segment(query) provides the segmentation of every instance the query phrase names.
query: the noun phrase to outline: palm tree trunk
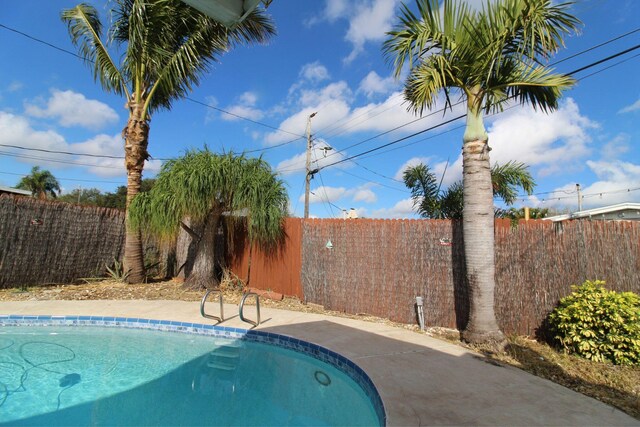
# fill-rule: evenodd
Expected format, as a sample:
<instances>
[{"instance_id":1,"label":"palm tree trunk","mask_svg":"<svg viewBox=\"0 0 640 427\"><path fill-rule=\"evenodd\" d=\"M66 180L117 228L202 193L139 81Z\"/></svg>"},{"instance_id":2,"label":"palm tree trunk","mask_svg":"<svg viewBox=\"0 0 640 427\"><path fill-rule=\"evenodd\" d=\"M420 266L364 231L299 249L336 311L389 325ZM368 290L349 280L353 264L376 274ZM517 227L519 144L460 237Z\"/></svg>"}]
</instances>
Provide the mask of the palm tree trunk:
<instances>
[{"instance_id":1,"label":"palm tree trunk","mask_svg":"<svg viewBox=\"0 0 640 427\"><path fill-rule=\"evenodd\" d=\"M467 114L467 125L464 137L463 154L463 189L464 197L463 220L463 233L470 304L469 321L462 335L464 340L474 343L493 343L502 346L504 337L497 324L494 309L495 270L493 197L488 139L482 120L482 112L471 100Z\"/></svg>"},{"instance_id":2,"label":"palm tree trunk","mask_svg":"<svg viewBox=\"0 0 640 427\"><path fill-rule=\"evenodd\" d=\"M196 251L196 255L191 273L185 280L184 287L193 290L209 289L217 287L219 283L218 279L215 274L215 262L216 264L215 249L216 234L220 223L221 213L212 213L205 221L201 237Z\"/></svg>"},{"instance_id":3,"label":"palm tree trunk","mask_svg":"<svg viewBox=\"0 0 640 427\"><path fill-rule=\"evenodd\" d=\"M139 193L144 163L148 157L147 148L148 144L149 128L147 121L142 118L142 104L131 101L130 106L130 116L127 125L123 131L123 135L125 142L125 163L127 170L127 191L126 206L127 210L134 197ZM145 279L144 257L143 253L141 233L131 228L127 216L126 225L124 263L124 271L129 273L125 281L129 283L142 283Z\"/></svg>"}]
</instances>

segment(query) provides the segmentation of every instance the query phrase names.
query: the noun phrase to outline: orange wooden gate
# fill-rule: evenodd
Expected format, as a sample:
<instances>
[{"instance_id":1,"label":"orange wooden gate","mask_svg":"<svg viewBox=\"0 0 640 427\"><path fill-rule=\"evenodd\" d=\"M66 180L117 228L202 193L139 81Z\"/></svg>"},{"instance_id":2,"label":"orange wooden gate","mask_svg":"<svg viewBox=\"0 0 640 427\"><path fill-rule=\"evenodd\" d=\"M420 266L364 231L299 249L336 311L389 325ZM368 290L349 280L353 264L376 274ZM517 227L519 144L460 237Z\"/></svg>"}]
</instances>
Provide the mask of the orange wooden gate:
<instances>
[{"instance_id":1,"label":"orange wooden gate","mask_svg":"<svg viewBox=\"0 0 640 427\"><path fill-rule=\"evenodd\" d=\"M227 265L233 273L249 286L265 290L269 290L291 296L295 296L302 299L303 295L300 276L302 260L301 244L302 240L302 218L287 218L284 225L285 233L284 242L273 250L265 251L257 245L249 245L244 235L237 239L232 250L228 253Z\"/></svg>"}]
</instances>

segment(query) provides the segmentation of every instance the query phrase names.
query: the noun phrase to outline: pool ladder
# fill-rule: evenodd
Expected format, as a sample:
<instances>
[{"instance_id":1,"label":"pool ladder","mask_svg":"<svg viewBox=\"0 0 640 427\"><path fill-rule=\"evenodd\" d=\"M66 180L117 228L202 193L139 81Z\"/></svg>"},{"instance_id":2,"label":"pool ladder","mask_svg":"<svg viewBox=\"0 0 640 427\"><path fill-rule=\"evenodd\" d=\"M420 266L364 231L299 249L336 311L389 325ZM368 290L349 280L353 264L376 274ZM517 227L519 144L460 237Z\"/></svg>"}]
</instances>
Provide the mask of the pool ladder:
<instances>
[{"instance_id":1,"label":"pool ladder","mask_svg":"<svg viewBox=\"0 0 640 427\"><path fill-rule=\"evenodd\" d=\"M201 301L200 308L200 312L203 317L215 320L220 323L224 321L224 310L223 295L221 290L211 289L206 291ZM260 305L259 294L252 292L247 292L243 294L239 307L239 316L241 320L254 326L258 326L260 323ZM220 316L216 316L211 314L207 314L205 310L205 304L210 294L217 294L219 298ZM256 321L249 319L244 316L244 305L247 298L252 296L255 297L256 303Z\"/></svg>"},{"instance_id":2,"label":"pool ladder","mask_svg":"<svg viewBox=\"0 0 640 427\"><path fill-rule=\"evenodd\" d=\"M240 339L228 342L225 340L221 342L214 342L215 348L209 353L209 357L207 363L207 367L221 371L234 371L237 367L241 345Z\"/></svg>"}]
</instances>

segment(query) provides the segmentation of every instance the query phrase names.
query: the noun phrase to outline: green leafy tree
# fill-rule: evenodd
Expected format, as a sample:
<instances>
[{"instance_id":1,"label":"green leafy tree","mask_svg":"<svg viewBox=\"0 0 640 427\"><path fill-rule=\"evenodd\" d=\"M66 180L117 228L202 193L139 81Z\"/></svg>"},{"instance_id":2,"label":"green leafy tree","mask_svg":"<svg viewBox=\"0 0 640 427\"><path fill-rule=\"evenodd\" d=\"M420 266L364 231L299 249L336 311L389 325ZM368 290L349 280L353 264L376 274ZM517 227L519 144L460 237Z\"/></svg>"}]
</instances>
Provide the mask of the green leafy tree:
<instances>
[{"instance_id":1,"label":"green leafy tree","mask_svg":"<svg viewBox=\"0 0 640 427\"><path fill-rule=\"evenodd\" d=\"M173 102L186 96L210 68L211 64L218 61L221 55L240 43L265 42L275 31L270 18L260 9L253 10L244 21L230 29L178 0L114 0L108 3L113 6L111 13L112 18L108 37L103 38L102 31L103 26L94 7L84 3L63 11L61 17L67 25L71 39L81 55L91 67L94 78L99 81L104 90L124 97L129 114L128 122L123 131L127 185L126 203L127 207L140 190L144 162L149 158L148 148L150 121L153 113L162 109L170 109ZM127 221L124 261L124 267L130 284L144 281L144 261L140 234L132 230ZM114 57L109 53L107 41L121 49L122 55Z\"/></svg>"},{"instance_id":2,"label":"green leafy tree","mask_svg":"<svg viewBox=\"0 0 640 427\"><path fill-rule=\"evenodd\" d=\"M100 206L101 199L103 195L99 189L95 188L84 189L80 188L76 188L69 193L63 195L58 198L58 200L69 203L76 204L92 206Z\"/></svg>"},{"instance_id":3,"label":"green leafy tree","mask_svg":"<svg viewBox=\"0 0 640 427\"><path fill-rule=\"evenodd\" d=\"M70 203L118 209L125 210L126 206L127 186L118 186L115 192L108 192L102 193L98 188L82 189L75 189L69 193L59 197L59 200ZM140 192L147 192L154 186L155 179L146 178L141 181Z\"/></svg>"},{"instance_id":4,"label":"green leafy tree","mask_svg":"<svg viewBox=\"0 0 640 427\"><path fill-rule=\"evenodd\" d=\"M420 113L435 106L438 94L445 93L445 107L452 105L451 97L458 94L466 105L466 127L463 138L463 184L464 200L463 229L467 275L470 297L469 321L463 333L463 339L472 342L504 343L504 336L498 326L494 311L495 274L493 193L488 141L483 118L484 113L500 111L508 100L529 104L544 111L556 109L562 91L574 85L572 77L554 73L545 63L563 44L563 35L576 31L579 21L567 12L570 4L554 4L549 0L501 0L486 2L481 11L471 10L467 4L453 0L417 0L417 14L405 5L402 9L399 23L389 33L384 45L385 55L392 60L396 77L400 76L407 64L409 69L403 93L413 112Z\"/></svg>"},{"instance_id":5,"label":"green leafy tree","mask_svg":"<svg viewBox=\"0 0 640 427\"><path fill-rule=\"evenodd\" d=\"M246 218L249 240L267 246L276 244L282 237L282 222L287 213L288 198L284 184L272 171L268 163L261 159L249 158L231 153L220 155L205 151L191 151L181 158L167 162L163 167L152 190L136 197L130 207L129 216L133 225L165 240L175 239L181 227L186 230L197 243L193 268L184 285L191 288L209 288L218 284L214 273L215 247L215 235L223 221L231 230L234 222ZM202 231L199 235L182 221L189 217L191 224L197 224Z\"/></svg>"},{"instance_id":6,"label":"green leafy tree","mask_svg":"<svg viewBox=\"0 0 640 427\"><path fill-rule=\"evenodd\" d=\"M425 164L419 164L408 168L404 171L403 178L405 185L410 189L415 209L422 217L434 219L462 219L464 202L463 193L463 187L461 182L457 182L441 193L440 185L434 173ZM535 182L528 170L527 166L522 163L508 162L503 165L494 165L491 170L491 175L494 197L499 197L508 205L513 204L517 197L517 187L521 188L529 194L531 194L535 185Z\"/></svg>"},{"instance_id":7,"label":"green leafy tree","mask_svg":"<svg viewBox=\"0 0 640 427\"><path fill-rule=\"evenodd\" d=\"M516 208L512 207L508 209L501 209L496 211L496 216L503 218L508 218L516 221L525 218L525 208ZM545 218L550 215L550 208L529 208L529 219L541 219Z\"/></svg>"},{"instance_id":8,"label":"green leafy tree","mask_svg":"<svg viewBox=\"0 0 640 427\"><path fill-rule=\"evenodd\" d=\"M31 191L33 195L42 200L46 200L49 196L55 198L60 194L61 188L58 181L50 171L46 170L40 170L40 166L34 166L31 171L30 174L22 178L16 186L16 188Z\"/></svg>"}]
</instances>

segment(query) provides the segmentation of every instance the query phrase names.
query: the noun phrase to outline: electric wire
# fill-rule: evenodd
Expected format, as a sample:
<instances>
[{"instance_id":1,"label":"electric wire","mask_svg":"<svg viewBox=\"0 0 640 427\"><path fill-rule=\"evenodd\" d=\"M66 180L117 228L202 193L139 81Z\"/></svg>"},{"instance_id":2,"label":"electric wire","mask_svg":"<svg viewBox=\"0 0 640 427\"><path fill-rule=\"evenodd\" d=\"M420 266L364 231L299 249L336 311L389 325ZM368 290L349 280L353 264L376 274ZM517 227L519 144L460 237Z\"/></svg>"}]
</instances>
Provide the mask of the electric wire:
<instances>
[{"instance_id":1,"label":"electric wire","mask_svg":"<svg viewBox=\"0 0 640 427\"><path fill-rule=\"evenodd\" d=\"M187 97L186 99L198 104L265 127L298 136L298 138L279 144L269 147L258 149L243 151L247 153L260 152L284 146L304 138L304 136L291 132L277 128L273 126L238 115L208 104ZM640 28L637 28L617 36L572 55L548 65L553 66L626 37L640 31ZM63 48L61 48L43 40L11 27L1 24L0 27L13 32L50 47L73 56L85 60L82 56ZM392 129L379 134L355 144L349 146L330 154L330 156L354 147L404 127L429 116L427 115ZM636 49L640 46L636 46L573 71L569 75L583 71L586 69L599 64ZM115 158L125 158L119 156L97 155L92 155L84 153L74 153L74 155L80 155L92 157ZM173 158L157 158L157 160L170 160ZM25 147L18 147L14 146L13 148L29 149ZM58 152L61 154L72 154L68 152ZM452 107L461 103L459 102L450 106ZM441 112L446 109L442 109L435 112ZM349 121L353 120L360 116L356 116ZM597 73L593 73L588 76L590 76ZM350 122L348 121L342 125Z\"/></svg>"},{"instance_id":2,"label":"electric wire","mask_svg":"<svg viewBox=\"0 0 640 427\"><path fill-rule=\"evenodd\" d=\"M358 154L350 156L335 162L323 166L322 169L342 163L362 156L400 142L448 124L465 117L467 114L463 114L425 129L387 143ZM600 60L596 61L572 71L565 75L573 75L603 63L640 48L640 44L616 53ZM353 145L352 146L358 145L371 139L369 139ZM340 150L333 154L337 154Z\"/></svg>"},{"instance_id":3,"label":"electric wire","mask_svg":"<svg viewBox=\"0 0 640 427\"><path fill-rule=\"evenodd\" d=\"M65 181L84 182L99 183L118 184L122 185L126 183L125 182L117 181L95 180L80 179L60 177L55 177L59 181ZM0 174L16 176L25 177L29 175L27 174L23 174L7 172L1 172L0 170Z\"/></svg>"},{"instance_id":4,"label":"electric wire","mask_svg":"<svg viewBox=\"0 0 640 427\"><path fill-rule=\"evenodd\" d=\"M329 199L324 181L320 172L318 170L318 175L320 179L322 186L323 191L325 195L327 201L329 201ZM312 151L314 155L316 165L318 165L318 161L317 154L314 149ZM330 204L329 203L330 212L332 217L334 217L333 209L332 209Z\"/></svg>"},{"instance_id":5,"label":"electric wire","mask_svg":"<svg viewBox=\"0 0 640 427\"><path fill-rule=\"evenodd\" d=\"M215 110L234 117L280 132L290 134L303 137L304 136L282 129L280 129L271 125L242 116L228 111L202 102L189 97L183 98L192 102ZM93 63L94 61L83 57L69 50L65 49L16 29L0 23L0 27L15 33L52 48L88 62Z\"/></svg>"},{"instance_id":6,"label":"electric wire","mask_svg":"<svg viewBox=\"0 0 640 427\"><path fill-rule=\"evenodd\" d=\"M592 46L568 57L551 63L548 65L551 67L584 54L601 47L640 31L640 27L635 29L594 46ZM391 130L397 130L429 116L423 116ZM362 143L375 139L390 132L383 132L383 133L376 135L361 142ZM361 144L358 143L332 153L332 155ZM450 105L451 108L462 103L463 101ZM434 112L445 112L446 108L438 110ZM579 69L568 74L576 73L583 70ZM631 48L632 51L635 48Z\"/></svg>"},{"instance_id":7,"label":"electric wire","mask_svg":"<svg viewBox=\"0 0 640 427\"><path fill-rule=\"evenodd\" d=\"M95 167L100 168L113 169L124 170L124 166L120 167L103 165L98 165L86 163L73 162L71 161L58 160L50 158L12 153L8 153L0 150L0 156L5 156L12 157L29 159L34 160L40 160L46 162L51 162L55 163L68 164L78 166Z\"/></svg>"},{"instance_id":8,"label":"electric wire","mask_svg":"<svg viewBox=\"0 0 640 427\"><path fill-rule=\"evenodd\" d=\"M200 105L205 106L240 119L278 131L298 136L297 138L283 143L261 149L245 151L247 153L263 151L287 145L304 138L304 136L291 132L257 121L238 115L191 98L186 99ZM320 167L319 170L344 162L349 161L381 149L400 142L428 131L450 123L463 117L463 115L446 121L426 129L356 155L350 156L339 161ZM87 60L79 55L71 51L61 48L43 40L23 32L0 23L0 27L62 52L84 60ZM553 63L550 66L558 64L623 38L640 31L640 27L632 30ZM566 75L576 74L603 63L640 48L640 44L632 47L609 56L572 71ZM426 115L400 126L384 132L340 150L329 155L334 155L353 147L364 143L399 129L429 116L430 115ZM104 158L124 158L121 156L95 155L84 153L61 152L56 152L62 154ZM579 80L589 77L627 61L640 55L638 54L583 77ZM101 167L114 168L114 167L58 161L60 163L66 163L94 167ZM82 180L78 179L60 178L63 180L74 181L97 182L107 182L109 181ZM26 147L12 146L4 144L0 144L2 146L20 149L30 149ZM34 149L30 150L53 153L56 153L54 150ZM362 115L353 118L349 121L343 123L343 125L359 117ZM0 153L3 155L14 155L7 153ZM450 105L450 108L460 103ZM40 160L55 161L48 159L42 159ZM444 110L440 110L430 114L443 111ZM159 159L157 160L168 160L170 159ZM368 171L373 172L369 169L365 167Z\"/></svg>"}]
</instances>

